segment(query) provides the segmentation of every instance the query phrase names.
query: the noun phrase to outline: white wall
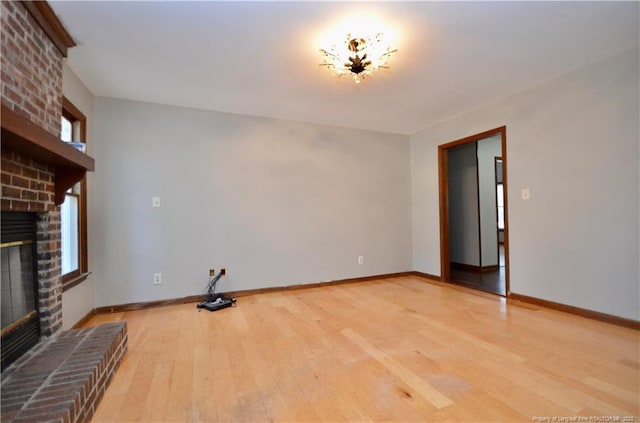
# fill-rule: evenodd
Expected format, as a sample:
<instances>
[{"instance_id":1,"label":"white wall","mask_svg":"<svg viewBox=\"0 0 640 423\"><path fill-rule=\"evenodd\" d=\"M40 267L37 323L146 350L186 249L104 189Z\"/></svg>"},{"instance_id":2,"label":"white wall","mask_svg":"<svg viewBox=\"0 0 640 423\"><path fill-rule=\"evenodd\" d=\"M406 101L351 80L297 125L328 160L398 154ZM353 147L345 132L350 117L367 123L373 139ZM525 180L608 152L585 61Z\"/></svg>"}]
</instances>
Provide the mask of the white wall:
<instances>
[{"instance_id":1,"label":"white wall","mask_svg":"<svg viewBox=\"0 0 640 423\"><path fill-rule=\"evenodd\" d=\"M449 213L450 227L450 262L475 266L480 266L480 252L478 216L478 167L475 143L470 143L448 150Z\"/></svg>"},{"instance_id":2,"label":"white wall","mask_svg":"<svg viewBox=\"0 0 640 423\"><path fill-rule=\"evenodd\" d=\"M498 265L498 246L497 217L496 182L495 157L501 157L501 134L477 141L477 146L479 203L480 213L481 264L482 267Z\"/></svg>"},{"instance_id":3,"label":"white wall","mask_svg":"<svg viewBox=\"0 0 640 423\"><path fill-rule=\"evenodd\" d=\"M219 282L219 290L224 291L309 283L411 270L411 194L409 137L405 136L346 129L103 98L94 99L95 172L94 268L97 307L202 294L208 279L208 268L226 267L228 275ZM163 273L163 285L153 286L152 280L155 272ZM152 196L161 196L161 208L151 208ZM364 265L357 264L357 256L364 255Z\"/></svg>"},{"instance_id":4,"label":"white wall","mask_svg":"<svg viewBox=\"0 0 640 423\"><path fill-rule=\"evenodd\" d=\"M411 137L413 212L413 253L415 270L440 275L437 158L437 145L503 125L507 128L507 165L511 291L517 293L633 319L640 320L639 301L639 160L638 51L634 50L584 68L420 132ZM531 189L531 199L525 202L519 198L522 187Z\"/></svg>"},{"instance_id":5,"label":"white wall","mask_svg":"<svg viewBox=\"0 0 640 423\"><path fill-rule=\"evenodd\" d=\"M63 319L63 329L68 329L84 317L95 308L94 289L95 284L93 274L89 276L85 281L62 293ZM92 135L93 123L93 114L92 110L93 96L70 68L64 62L63 69L63 94L87 117L87 154L93 157L93 139ZM92 271L93 263L92 251L94 231L92 225L94 213L93 204L93 172L87 172L87 190L88 194L87 203L88 229L88 243L89 271Z\"/></svg>"}]
</instances>

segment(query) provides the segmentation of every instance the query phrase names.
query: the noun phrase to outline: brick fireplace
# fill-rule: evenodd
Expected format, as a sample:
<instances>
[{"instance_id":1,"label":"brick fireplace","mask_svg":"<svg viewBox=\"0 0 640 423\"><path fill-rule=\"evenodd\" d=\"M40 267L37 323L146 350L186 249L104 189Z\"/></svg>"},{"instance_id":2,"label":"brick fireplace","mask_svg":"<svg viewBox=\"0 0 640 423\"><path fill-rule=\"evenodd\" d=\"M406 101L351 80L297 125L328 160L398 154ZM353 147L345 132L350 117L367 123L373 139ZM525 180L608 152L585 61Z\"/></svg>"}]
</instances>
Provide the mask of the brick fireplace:
<instances>
[{"instance_id":1,"label":"brick fireplace","mask_svg":"<svg viewBox=\"0 0 640 423\"><path fill-rule=\"evenodd\" d=\"M61 222L60 205L64 200L66 191L94 168L94 159L60 141L63 98L62 81L63 56L74 43L47 3L39 1L1 1L0 8L1 133L2 137L0 170L2 186L1 199L3 263L2 343L1 421L41 421L88 422L127 350L126 323L118 323L91 328L61 331L63 321L61 267ZM6 360L5 348L8 344L14 352L14 339L30 338ZM22 235L23 226L31 226L30 239L18 241L13 238ZM23 309L30 320L14 318ZM5 302L5 285L9 287L11 302ZM31 292L26 293L27 280L31 281Z\"/></svg>"},{"instance_id":2,"label":"brick fireplace","mask_svg":"<svg viewBox=\"0 0 640 423\"><path fill-rule=\"evenodd\" d=\"M60 205L68 188L83 177L87 170L92 170L94 160L60 141L63 96L62 83L63 58L74 43L46 2L2 1L0 5L1 28L0 81L1 98L2 144L0 170L2 187L0 208L2 212L25 212L34 214L37 222L36 241L37 309L42 337L46 339L60 330L62 326L61 237ZM5 330L3 322L3 339Z\"/></svg>"},{"instance_id":3,"label":"brick fireplace","mask_svg":"<svg viewBox=\"0 0 640 423\"><path fill-rule=\"evenodd\" d=\"M60 211L54 206L51 185L52 175L44 166L22 155L3 149L2 154L1 172L2 178L2 211L26 211L35 213L37 222L37 247L38 313L40 317L41 336L50 337L62 327L62 290L60 278L60 245Z\"/></svg>"},{"instance_id":4,"label":"brick fireplace","mask_svg":"<svg viewBox=\"0 0 640 423\"><path fill-rule=\"evenodd\" d=\"M63 55L46 34L27 7L19 2L3 2L1 6L1 27L2 47L0 63L2 76L1 83L3 122L8 118L8 109L59 140L62 108L62 65ZM3 123L1 162L1 180L2 184L1 211L35 212L37 220L37 253L38 311L42 336L49 337L62 327L62 290L60 278L61 258L60 210L55 204L55 184L56 170L53 165L18 148L12 148L11 142L5 142L8 137Z\"/></svg>"}]
</instances>

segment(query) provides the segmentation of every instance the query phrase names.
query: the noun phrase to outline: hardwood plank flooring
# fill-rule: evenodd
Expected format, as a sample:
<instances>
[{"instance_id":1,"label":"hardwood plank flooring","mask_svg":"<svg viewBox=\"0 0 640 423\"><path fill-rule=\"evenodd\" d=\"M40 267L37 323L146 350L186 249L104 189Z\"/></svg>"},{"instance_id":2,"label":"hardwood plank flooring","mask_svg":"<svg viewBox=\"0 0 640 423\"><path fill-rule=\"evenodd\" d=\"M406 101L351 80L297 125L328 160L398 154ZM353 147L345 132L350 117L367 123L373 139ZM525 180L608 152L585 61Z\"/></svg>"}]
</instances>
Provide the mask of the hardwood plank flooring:
<instances>
[{"instance_id":1,"label":"hardwood plank flooring","mask_svg":"<svg viewBox=\"0 0 640 423\"><path fill-rule=\"evenodd\" d=\"M239 298L237 307L214 312L200 311L192 304L94 316L86 326L124 320L128 322L129 350L94 415L93 422L224 422L457 421L539 421L580 416L594 420L605 417L620 419L607 421L640 421L640 332L568 314L524 304L509 303L498 296L409 276L343 285L260 294Z\"/></svg>"}]
</instances>

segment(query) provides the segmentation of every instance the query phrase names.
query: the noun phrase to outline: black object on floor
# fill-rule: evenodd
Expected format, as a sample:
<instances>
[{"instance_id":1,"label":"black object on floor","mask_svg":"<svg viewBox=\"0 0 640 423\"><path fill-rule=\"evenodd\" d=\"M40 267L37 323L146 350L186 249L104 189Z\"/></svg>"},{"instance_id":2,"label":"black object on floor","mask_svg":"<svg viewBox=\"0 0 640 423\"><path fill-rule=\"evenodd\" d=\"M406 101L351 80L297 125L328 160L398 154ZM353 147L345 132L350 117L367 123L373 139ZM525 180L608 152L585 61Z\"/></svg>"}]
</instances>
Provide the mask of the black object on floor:
<instances>
[{"instance_id":1,"label":"black object on floor","mask_svg":"<svg viewBox=\"0 0 640 423\"><path fill-rule=\"evenodd\" d=\"M207 296L205 300L197 305L197 309L205 309L209 311L215 311L234 306L236 305L236 298L228 296L219 293L217 294L215 293L216 287L217 282L224 273L224 270L213 277L209 282L207 290Z\"/></svg>"}]
</instances>

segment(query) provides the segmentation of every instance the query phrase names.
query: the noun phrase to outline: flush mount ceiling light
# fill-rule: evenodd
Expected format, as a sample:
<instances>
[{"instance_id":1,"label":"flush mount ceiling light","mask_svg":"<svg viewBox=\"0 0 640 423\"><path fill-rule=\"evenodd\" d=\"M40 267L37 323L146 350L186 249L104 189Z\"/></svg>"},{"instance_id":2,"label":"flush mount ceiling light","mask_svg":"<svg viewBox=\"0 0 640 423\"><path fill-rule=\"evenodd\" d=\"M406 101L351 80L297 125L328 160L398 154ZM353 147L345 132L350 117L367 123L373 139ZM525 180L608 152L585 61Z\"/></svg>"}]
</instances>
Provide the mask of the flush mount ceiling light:
<instances>
[{"instance_id":1,"label":"flush mount ceiling light","mask_svg":"<svg viewBox=\"0 0 640 423\"><path fill-rule=\"evenodd\" d=\"M378 33L374 37L362 36L354 36L347 34L345 41L341 44L332 46L330 49L320 49L324 62L319 65L324 66L334 71L337 76L351 75L356 85L379 69L388 69L388 61L393 53L398 51L384 42L382 33Z\"/></svg>"}]
</instances>

